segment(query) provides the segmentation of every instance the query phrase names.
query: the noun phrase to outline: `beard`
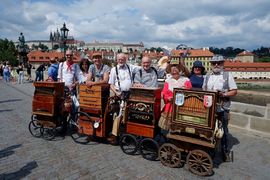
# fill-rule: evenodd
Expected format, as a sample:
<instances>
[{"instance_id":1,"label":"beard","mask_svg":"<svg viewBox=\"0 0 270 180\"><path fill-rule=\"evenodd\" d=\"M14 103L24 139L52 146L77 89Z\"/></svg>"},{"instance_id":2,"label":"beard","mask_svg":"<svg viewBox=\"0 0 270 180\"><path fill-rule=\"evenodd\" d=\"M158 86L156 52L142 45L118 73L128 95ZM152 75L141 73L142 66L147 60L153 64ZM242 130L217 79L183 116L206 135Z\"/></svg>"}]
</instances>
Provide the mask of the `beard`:
<instances>
[{"instance_id":1,"label":"beard","mask_svg":"<svg viewBox=\"0 0 270 180\"><path fill-rule=\"evenodd\" d=\"M223 67L214 67L213 70L214 73L219 73L223 71Z\"/></svg>"}]
</instances>

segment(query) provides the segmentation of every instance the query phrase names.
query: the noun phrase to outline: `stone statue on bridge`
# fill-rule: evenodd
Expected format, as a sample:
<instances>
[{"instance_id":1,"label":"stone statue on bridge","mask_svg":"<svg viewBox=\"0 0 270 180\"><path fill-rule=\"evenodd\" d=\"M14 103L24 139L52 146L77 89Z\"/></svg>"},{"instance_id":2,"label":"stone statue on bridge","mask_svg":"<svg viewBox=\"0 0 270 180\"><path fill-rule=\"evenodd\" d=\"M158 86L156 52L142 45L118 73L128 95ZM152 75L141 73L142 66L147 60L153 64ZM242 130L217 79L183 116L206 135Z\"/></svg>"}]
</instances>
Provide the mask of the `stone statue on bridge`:
<instances>
[{"instance_id":1,"label":"stone statue on bridge","mask_svg":"<svg viewBox=\"0 0 270 180\"><path fill-rule=\"evenodd\" d=\"M19 46L20 48L24 48L25 46L25 39L23 34L21 31L19 38Z\"/></svg>"}]
</instances>

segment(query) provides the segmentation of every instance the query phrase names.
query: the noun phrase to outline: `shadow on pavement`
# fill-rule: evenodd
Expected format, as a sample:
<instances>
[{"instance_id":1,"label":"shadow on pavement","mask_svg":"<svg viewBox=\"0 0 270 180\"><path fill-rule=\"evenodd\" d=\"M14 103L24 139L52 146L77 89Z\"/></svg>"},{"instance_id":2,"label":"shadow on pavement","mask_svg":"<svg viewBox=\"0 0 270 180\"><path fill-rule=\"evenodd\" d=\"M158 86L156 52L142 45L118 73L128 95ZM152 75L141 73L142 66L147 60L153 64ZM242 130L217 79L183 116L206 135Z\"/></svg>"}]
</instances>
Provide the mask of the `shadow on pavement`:
<instances>
[{"instance_id":1,"label":"shadow on pavement","mask_svg":"<svg viewBox=\"0 0 270 180\"><path fill-rule=\"evenodd\" d=\"M18 101L22 101L22 99L10 99L1 101L0 102L1 103L14 102Z\"/></svg>"},{"instance_id":2,"label":"shadow on pavement","mask_svg":"<svg viewBox=\"0 0 270 180\"><path fill-rule=\"evenodd\" d=\"M20 179L25 177L31 173L31 169L32 170L38 167L38 165L36 161L32 161L28 163L19 170L14 172L8 173L0 174L0 178L1 180L4 179L2 180L11 179Z\"/></svg>"},{"instance_id":3,"label":"shadow on pavement","mask_svg":"<svg viewBox=\"0 0 270 180\"><path fill-rule=\"evenodd\" d=\"M0 114L1 112L5 112L14 111L11 109L2 109L4 110L0 110Z\"/></svg>"},{"instance_id":4,"label":"shadow on pavement","mask_svg":"<svg viewBox=\"0 0 270 180\"><path fill-rule=\"evenodd\" d=\"M6 148L2 150L0 150L0 158L6 157L11 155L15 153L14 150L14 149L18 148L22 146L21 144L17 144L19 145L14 145Z\"/></svg>"},{"instance_id":5,"label":"shadow on pavement","mask_svg":"<svg viewBox=\"0 0 270 180\"><path fill-rule=\"evenodd\" d=\"M217 143L217 146L214 158L213 160L214 168L218 168L220 164L224 163L222 155L221 146L220 141L218 145ZM229 133L228 137L229 139L229 144L228 146L230 147L228 147L231 152L233 147L235 145L241 144L240 143L240 142L237 138L233 136ZM228 162L231 163L233 162Z\"/></svg>"}]
</instances>

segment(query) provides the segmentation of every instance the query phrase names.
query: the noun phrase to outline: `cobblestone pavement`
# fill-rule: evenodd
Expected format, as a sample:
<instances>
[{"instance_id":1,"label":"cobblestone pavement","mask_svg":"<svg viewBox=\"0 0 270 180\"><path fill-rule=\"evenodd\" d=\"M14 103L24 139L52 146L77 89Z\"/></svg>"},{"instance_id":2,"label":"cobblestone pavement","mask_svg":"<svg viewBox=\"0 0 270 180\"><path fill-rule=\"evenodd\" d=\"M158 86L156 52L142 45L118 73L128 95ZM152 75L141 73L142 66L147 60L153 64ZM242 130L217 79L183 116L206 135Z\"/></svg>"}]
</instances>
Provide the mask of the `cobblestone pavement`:
<instances>
[{"instance_id":1,"label":"cobblestone pavement","mask_svg":"<svg viewBox=\"0 0 270 180\"><path fill-rule=\"evenodd\" d=\"M41 139L32 137L28 130L28 124L30 120L32 97L34 89L31 83L27 83L19 85L6 84L0 81L0 179L19 179L23 178L28 179L144 179L200 179L202 178L192 174L188 171L186 165L182 168L171 168L165 167L158 161L147 161L138 155L132 156L127 155L122 152L119 146L112 146L107 144L97 143L86 145L76 144L71 137L59 138L54 141L48 141ZM270 139L269 135L256 133L234 128L231 128L231 135L232 148L234 152L234 163L220 163L219 159L215 160L214 175L203 179L270 179L269 171L270 169L270 158L269 154L270 146Z\"/></svg>"}]
</instances>

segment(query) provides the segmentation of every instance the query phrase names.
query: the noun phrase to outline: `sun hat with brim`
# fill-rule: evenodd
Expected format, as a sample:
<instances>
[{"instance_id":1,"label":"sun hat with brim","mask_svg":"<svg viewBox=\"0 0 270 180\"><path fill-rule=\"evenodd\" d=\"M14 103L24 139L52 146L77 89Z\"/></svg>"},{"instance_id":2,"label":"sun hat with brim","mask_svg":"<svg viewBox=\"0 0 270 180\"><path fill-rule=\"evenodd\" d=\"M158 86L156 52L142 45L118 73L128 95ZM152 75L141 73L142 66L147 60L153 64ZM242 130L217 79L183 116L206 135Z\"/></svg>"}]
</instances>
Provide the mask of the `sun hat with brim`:
<instances>
[{"instance_id":1,"label":"sun hat with brim","mask_svg":"<svg viewBox=\"0 0 270 180\"><path fill-rule=\"evenodd\" d=\"M193 67L191 68L201 68L203 72L205 69L205 68L202 63L201 61L197 60L193 63Z\"/></svg>"},{"instance_id":2,"label":"sun hat with brim","mask_svg":"<svg viewBox=\"0 0 270 180\"><path fill-rule=\"evenodd\" d=\"M93 52L92 58L97 57L102 57L102 54L98 52L94 53Z\"/></svg>"},{"instance_id":3,"label":"sun hat with brim","mask_svg":"<svg viewBox=\"0 0 270 180\"><path fill-rule=\"evenodd\" d=\"M180 72L184 72L183 66L179 64L169 64L166 68L166 72L169 73L171 73L171 67L175 66Z\"/></svg>"},{"instance_id":4,"label":"sun hat with brim","mask_svg":"<svg viewBox=\"0 0 270 180\"><path fill-rule=\"evenodd\" d=\"M218 62L225 61L224 57L220 55L214 55L210 60L210 62Z\"/></svg>"}]
</instances>

